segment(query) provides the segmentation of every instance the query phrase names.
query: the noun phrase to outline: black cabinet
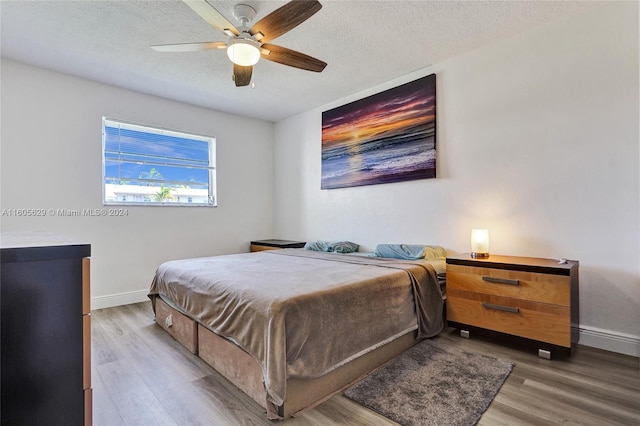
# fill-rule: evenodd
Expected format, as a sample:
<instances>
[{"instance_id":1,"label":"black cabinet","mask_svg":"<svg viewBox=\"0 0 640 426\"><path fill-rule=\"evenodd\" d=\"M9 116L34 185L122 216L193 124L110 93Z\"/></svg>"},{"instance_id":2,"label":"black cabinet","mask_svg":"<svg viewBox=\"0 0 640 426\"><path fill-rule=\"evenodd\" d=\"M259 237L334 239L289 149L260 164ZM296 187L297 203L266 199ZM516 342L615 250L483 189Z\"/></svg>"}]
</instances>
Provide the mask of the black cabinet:
<instances>
[{"instance_id":1,"label":"black cabinet","mask_svg":"<svg viewBox=\"0 0 640 426\"><path fill-rule=\"evenodd\" d=\"M88 267L91 248L89 244L73 244L61 242L59 237L19 238L2 234L0 282L0 321L1 335L0 358L1 394L0 418L3 425L83 425L91 423L90 345L90 327Z\"/></svg>"}]
</instances>

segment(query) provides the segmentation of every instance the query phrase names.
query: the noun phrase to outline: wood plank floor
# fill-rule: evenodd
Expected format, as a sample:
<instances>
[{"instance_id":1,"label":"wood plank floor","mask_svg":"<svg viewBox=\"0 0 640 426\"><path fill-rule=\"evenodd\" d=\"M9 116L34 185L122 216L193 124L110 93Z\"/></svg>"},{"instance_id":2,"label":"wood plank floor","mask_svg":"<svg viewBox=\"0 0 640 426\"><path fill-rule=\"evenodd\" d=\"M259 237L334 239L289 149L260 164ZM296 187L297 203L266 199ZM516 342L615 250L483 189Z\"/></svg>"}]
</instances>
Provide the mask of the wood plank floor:
<instances>
[{"instance_id":1,"label":"wood plank floor","mask_svg":"<svg viewBox=\"0 0 640 426\"><path fill-rule=\"evenodd\" d=\"M319 406L284 422L276 423L267 420L263 409L173 339L154 323L150 302L92 311L92 350L93 420L95 426L192 425L372 425L395 425L397 424L352 402L339 394ZM461 339L455 330L447 329L435 339L463 348L515 361L516 366L493 402L480 421L478 425L640 425L640 366L637 358L579 346L573 357L546 361L530 351L521 350L480 338Z\"/></svg>"}]
</instances>

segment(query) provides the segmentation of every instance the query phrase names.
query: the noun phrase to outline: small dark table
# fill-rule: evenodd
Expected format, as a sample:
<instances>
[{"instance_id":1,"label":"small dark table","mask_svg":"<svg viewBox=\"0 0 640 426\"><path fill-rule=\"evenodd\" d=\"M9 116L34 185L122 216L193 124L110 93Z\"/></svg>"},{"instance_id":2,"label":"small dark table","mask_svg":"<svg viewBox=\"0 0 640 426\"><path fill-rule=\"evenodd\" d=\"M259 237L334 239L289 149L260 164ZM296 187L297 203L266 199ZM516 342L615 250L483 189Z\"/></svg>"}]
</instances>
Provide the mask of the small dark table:
<instances>
[{"instance_id":1,"label":"small dark table","mask_svg":"<svg viewBox=\"0 0 640 426\"><path fill-rule=\"evenodd\" d=\"M285 240L279 239L266 239L264 240L259 240L251 241L250 246L250 251L253 252L258 251L279 249L288 248L304 248L305 242Z\"/></svg>"}]
</instances>

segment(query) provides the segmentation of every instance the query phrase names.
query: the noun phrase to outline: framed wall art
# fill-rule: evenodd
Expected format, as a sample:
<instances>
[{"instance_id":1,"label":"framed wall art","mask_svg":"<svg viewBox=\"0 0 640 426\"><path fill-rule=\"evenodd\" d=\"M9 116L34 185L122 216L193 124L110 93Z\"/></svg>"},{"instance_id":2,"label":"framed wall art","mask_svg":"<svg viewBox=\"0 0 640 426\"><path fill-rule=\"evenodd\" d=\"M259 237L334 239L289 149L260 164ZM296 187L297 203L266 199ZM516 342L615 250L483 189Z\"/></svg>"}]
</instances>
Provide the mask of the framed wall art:
<instances>
[{"instance_id":1,"label":"framed wall art","mask_svg":"<svg viewBox=\"0 0 640 426\"><path fill-rule=\"evenodd\" d=\"M389 183L436 177L436 75L432 74L413 81L330 110L322 112L322 142L321 189L330 189Z\"/></svg>"}]
</instances>

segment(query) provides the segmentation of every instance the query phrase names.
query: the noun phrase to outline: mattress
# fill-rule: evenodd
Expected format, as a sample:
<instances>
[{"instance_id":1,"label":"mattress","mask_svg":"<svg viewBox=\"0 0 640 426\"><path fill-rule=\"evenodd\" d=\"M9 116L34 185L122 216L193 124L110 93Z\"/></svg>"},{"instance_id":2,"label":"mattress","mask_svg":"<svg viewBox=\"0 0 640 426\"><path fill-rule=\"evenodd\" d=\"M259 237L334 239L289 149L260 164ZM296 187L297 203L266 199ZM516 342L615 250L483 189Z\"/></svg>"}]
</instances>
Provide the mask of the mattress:
<instances>
[{"instance_id":1,"label":"mattress","mask_svg":"<svg viewBox=\"0 0 640 426\"><path fill-rule=\"evenodd\" d=\"M396 260L313 252L301 248L269 251L166 262L158 268L149 293L151 300L161 297L211 331L233 342L254 358L261 365L268 397L275 405L281 405L286 397L286 382L288 378L317 378L415 329L419 337L430 337L440 332L443 327L442 310L443 296L437 275L438 262L421 260L417 261Z\"/></svg>"}]
</instances>

